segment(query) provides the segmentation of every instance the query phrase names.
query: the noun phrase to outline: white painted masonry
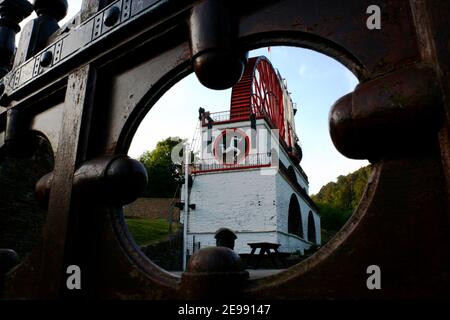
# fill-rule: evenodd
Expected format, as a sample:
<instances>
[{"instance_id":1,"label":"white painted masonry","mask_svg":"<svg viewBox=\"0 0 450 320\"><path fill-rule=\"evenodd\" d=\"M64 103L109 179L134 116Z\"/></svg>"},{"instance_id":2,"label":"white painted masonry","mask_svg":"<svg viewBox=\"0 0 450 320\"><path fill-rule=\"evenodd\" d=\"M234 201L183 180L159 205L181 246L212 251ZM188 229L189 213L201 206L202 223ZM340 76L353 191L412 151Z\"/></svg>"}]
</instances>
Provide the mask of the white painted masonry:
<instances>
[{"instance_id":1,"label":"white painted masonry","mask_svg":"<svg viewBox=\"0 0 450 320\"><path fill-rule=\"evenodd\" d=\"M188 224L188 252L192 254L192 242L199 242L201 248L215 245L214 233L221 228L229 228L238 235L235 245L235 251L239 253L250 253L249 242L265 242L280 243L280 252L293 252L298 250L302 253L313 244L307 240L308 228L308 215L310 211L314 215L316 238L316 244L320 244L320 217L293 187L280 172L269 174L274 169L268 168L247 169L202 173L194 175L193 185L190 192L190 204L196 204L195 210L190 210ZM303 238L288 233L288 222L289 202L292 194L296 195L300 205L303 234ZM298 181L301 186L307 186L306 180L298 173ZM289 165L289 161L282 150L279 155L288 163L284 165ZM184 221L183 214L180 221Z\"/></svg>"}]
</instances>

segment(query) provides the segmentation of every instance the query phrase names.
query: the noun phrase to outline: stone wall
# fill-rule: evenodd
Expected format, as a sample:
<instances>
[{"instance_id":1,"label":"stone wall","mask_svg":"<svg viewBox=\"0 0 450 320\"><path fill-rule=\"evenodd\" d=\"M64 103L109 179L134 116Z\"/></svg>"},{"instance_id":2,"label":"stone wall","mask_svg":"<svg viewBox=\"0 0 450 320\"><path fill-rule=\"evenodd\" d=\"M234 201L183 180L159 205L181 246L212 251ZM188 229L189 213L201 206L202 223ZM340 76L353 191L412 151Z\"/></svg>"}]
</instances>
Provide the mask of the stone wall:
<instances>
[{"instance_id":1,"label":"stone wall","mask_svg":"<svg viewBox=\"0 0 450 320\"><path fill-rule=\"evenodd\" d=\"M250 252L249 242L277 242L276 233L277 225L275 195L275 175L262 175L262 171L268 173L268 168L262 169L249 169L196 175L190 197L190 202L196 204L196 208L189 214L188 233L188 243L192 243L194 235L196 242L200 242L201 248L215 245L214 233L221 228L228 228L237 234L237 238L235 245L235 251L239 253L246 253Z\"/></svg>"},{"instance_id":2,"label":"stone wall","mask_svg":"<svg viewBox=\"0 0 450 320\"><path fill-rule=\"evenodd\" d=\"M125 216L134 217L153 219L159 218L168 219L171 211L171 205L173 205L173 201L175 202L179 202L179 199L165 198L139 198L132 203L128 205L124 206L124 212ZM173 221L179 221L179 215L180 209L173 207Z\"/></svg>"},{"instance_id":3,"label":"stone wall","mask_svg":"<svg viewBox=\"0 0 450 320\"><path fill-rule=\"evenodd\" d=\"M288 253L298 251L304 253L313 243L307 239L308 231L308 216L310 212L313 216L316 236L316 244L320 244L320 219L313 204L308 202L304 197L309 198L304 190L302 195L297 189L307 185L305 181L299 181L300 186L296 189L279 170L274 173L271 168L263 168L259 169L247 169L215 172L196 175L189 201L197 206L190 212L187 234L188 249L189 251L193 242L200 243L201 248L215 245L214 235L217 230L224 227L232 230L237 236L235 244L235 252L248 254L251 250L247 243L256 242L270 242L281 244L280 252ZM301 214L301 221L304 233L303 238L288 234L288 217L290 197L293 193L298 198Z\"/></svg>"},{"instance_id":4,"label":"stone wall","mask_svg":"<svg viewBox=\"0 0 450 320\"><path fill-rule=\"evenodd\" d=\"M285 252L291 252L299 249L302 253L311 246L311 239L308 239L308 219L310 211L313 215L316 238L316 245L321 245L321 229L320 218L315 208L314 208L303 198L301 194L296 191L284 176L277 172L276 180L277 188L277 201L278 205L277 210L277 215L278 219L277 224L277 230L280 232L278 241L281 244L280 251ZM292 194L295 194L299 203L300 209L303 234L303 238L293 236L288 234L288 223L289 203Z\"/></svg>"}]
</instances>

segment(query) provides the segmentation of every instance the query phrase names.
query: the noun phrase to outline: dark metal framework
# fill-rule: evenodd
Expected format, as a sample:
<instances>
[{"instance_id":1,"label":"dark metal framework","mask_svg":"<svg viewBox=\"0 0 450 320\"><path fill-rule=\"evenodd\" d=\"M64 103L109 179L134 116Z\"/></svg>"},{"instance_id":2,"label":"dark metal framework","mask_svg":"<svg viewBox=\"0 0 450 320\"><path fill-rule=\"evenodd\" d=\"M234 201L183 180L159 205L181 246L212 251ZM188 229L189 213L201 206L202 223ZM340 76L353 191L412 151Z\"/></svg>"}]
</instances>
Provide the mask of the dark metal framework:
<instances>
[{"instance_id":1,"label":"dark metal framework","mask_svg":"<svg viewBox=\"0 0 450 320\"><path fill-rule=\"evenodd\" d=\"M0 67L3 78L0 89L0 152L21 155L30 147L30 132L39 132L48 138L55 154L55 169L39 181L35 191L48 211L42 242L24 262L10 270L2 260L2 294L7 298L124 298L157 299L232 296L285 299L450 297L450 234L449 229L450 159L449 118L450 68L448 16L450 9L449 1L421 0L380 0L382 30L368 30L366 9L374 1L220 1L123 0L115 1L86 0L80 13L73 22L55 31L55 23L66 14L67 1L34 1L39 17L26 26L13 62L14 38L20 21L31 13L32 8L26 0L0 0ZM122 205L135 199L146 182L145 172L140 165L124 155L141 120L161 95L176 82L194 70L203 85L213 88L229 88L239 80L245 67L247 50L270 45L289 45L309 48L327 54L347 66L361 81L355 90L337 101L330 112L330 132L335 145L346 157L371 160L373 167L368 186L355 213L338 235L311 258L269 279L247 280L244 273L234 268L237 257L229 255L221 270L214 273L202 272L202 262L212 255L223 260L227 250L204 252L190 264L190 269L180 279L161 270L143 255L131 239L121 213ZM83 271L83 290L65 290L65 271L69 264L78 264ZM366 268L373 264L379 265L383 273L383 290L368 290Z\"/></svg>"}]
</instances>

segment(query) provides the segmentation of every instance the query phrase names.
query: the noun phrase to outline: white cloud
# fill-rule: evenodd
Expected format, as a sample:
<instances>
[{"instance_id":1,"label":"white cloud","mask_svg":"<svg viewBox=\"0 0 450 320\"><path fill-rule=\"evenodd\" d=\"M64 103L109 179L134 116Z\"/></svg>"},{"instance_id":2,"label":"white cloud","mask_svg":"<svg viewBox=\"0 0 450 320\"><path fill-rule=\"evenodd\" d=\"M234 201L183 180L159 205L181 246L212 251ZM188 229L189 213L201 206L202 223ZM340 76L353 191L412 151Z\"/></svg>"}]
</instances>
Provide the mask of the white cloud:
<instances>
[{"instance_id":1,"label":"white cloud","mask_svg":"<svg viewBox=\"0 0 450 320\"><path fill-rule=\"evenodd\" d=\"M299 68L299 72L300 76L301 76L303 77L305 73L306 67L307 66L303 65Z\"/></svg>"}]
</instances>

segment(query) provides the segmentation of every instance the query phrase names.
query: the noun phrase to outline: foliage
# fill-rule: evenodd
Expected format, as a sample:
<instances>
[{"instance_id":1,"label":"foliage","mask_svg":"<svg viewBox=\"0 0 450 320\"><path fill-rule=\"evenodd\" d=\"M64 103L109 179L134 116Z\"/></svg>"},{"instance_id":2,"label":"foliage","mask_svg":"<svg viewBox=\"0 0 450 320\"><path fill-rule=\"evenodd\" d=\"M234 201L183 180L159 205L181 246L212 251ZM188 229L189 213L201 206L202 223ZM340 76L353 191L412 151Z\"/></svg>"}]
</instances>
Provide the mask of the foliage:
<instances>
[{"instance_id":1,"label":"foliage","mask_svg":"<svg viewBox=\"0 0 450 320\"><path fill-rule=\"evenodd\" d=\"M163 219L147 219L131 217L125 217L128 227L129 231L133 238L139 246L145 246L156 242L163 241L167 240L169 234L168 230L169 228L169 224L167 220ZM178 225L175 224L174 226L175 232Z\"/></svg>"},{"instance_id":2,"label":"foliage","mask_svg":"<svg viewBox=\"0 0 450 320\"><path fill-rule=\"evenodd\" d=\"M139 161L146 167L149 182L146 189L144 196L149 197L159 197L163 198L166 197L170 198L174 196L175 191L177 190L179 171L179 165L174 163L171 158L172 149L178 144L184 141L178 137L169 137L169 138L159 141L155 149L150 151L146 151L139 157Z\"/></svg>"},{"instance_id":3,"label":"foliage","mask_svg":"<svg viewBox=\"0 0 450 320\"><path fill-rule=\"evenodd\" d=\"M322 187L317 195L312 196L313 201L317 204L321 217L321 223L323 228L328 231L338 231L345 223L351 215L358 204L361 198L366 186L370 171L370 166L360 168L356 171L345 176L339 176L336 182L331 182Z\"/></svg>"}]
</instances>

